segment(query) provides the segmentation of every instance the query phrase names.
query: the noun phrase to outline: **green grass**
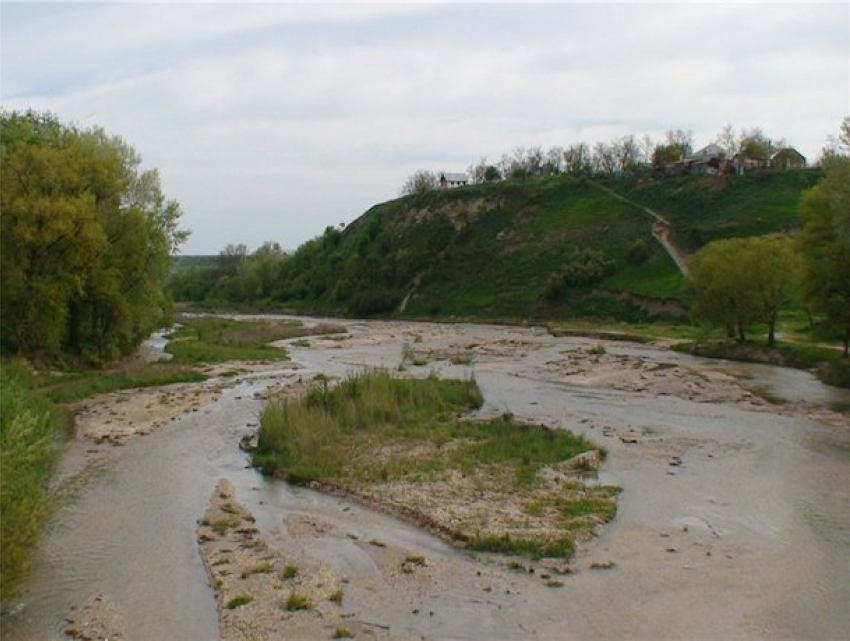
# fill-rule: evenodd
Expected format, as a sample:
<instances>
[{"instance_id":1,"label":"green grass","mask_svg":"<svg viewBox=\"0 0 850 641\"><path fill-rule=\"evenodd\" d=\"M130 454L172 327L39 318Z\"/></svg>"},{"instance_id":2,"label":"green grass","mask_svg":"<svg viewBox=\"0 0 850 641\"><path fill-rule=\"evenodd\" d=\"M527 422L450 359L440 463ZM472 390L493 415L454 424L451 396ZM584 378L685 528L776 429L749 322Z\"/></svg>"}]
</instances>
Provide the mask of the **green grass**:
<instances>
[{"instance_id":1,"label":"green grass","mask_svg":"<svg viewBox=\"0 0 850 641\"><path fill-rule=\"evenodd\" d=\"M288 611L298 611L310 609L312 605L308 598L293 593L288 598L285 604L285 609Z\"/></svg>"},{"instance_id":2,"label":"green grass","mask_svg":"<svg viewBox=\"0 0 850 641\"><path fill-rule=\"evenodd\" d=\"M566 535L555 540L539 540L501 535L503 536L490 536L471 539L466 546L469 550L521 556L526 556L532 559L549 558L570 558L574 553L575 549L572 536Z\"/></svg>"},{"instance_id":3,"label":"green grass","mask_svg":"<svg viewBox=\"0 0 850 641\"><path fill-rule=\"evenodd\" d=\"M254 464L267 473L284 477L294 482L336 478L352 475L362 478L387 477L390 468L376 461L350 465L350 448L375 447L401 439L406 440L424 439L434 443L443 443L449 440L452 428L460 422L450 420L456 412L480 406L483 400L475 381L442 381L433 376L423 379L394 379L386 371L375 371L349 378L331 390L327 380L321 377L312 391L303 401L294 402L286 400L270 402L263 411L257 449L254 455Z\"/></svg>"},{"instance_id":4,"label":"green grass","mask_svg":"<svg viewBox=\"0 0 850 641\"><path fill-rule=\"evenodd\" d=\"M646 298L689 305L692 296L673 262L652 235L653 218L643 209L646 205L668 217L677 244L690 253L712 240L745 235L783 233L800 227L797 207L802 191L813 186L821 175L819 169L718 179L695 176L657 180L627 178L588 180L564 176L540 177L413 195L376 205L342 231L332 229L306 243L284 261L263 291L275 291L275 304L304 313L328 313L360 317L400 315L399 304L415 288L403 316L418 319L543 319L586 317L634 321L666 316L682 316L682 308L646 306ZM547 288L552 276L573 260L577 249L597 250L611 267L597 282L570 285L554 293ZM629 251L640 240L648 250L643 258ZM242 305L260 302L235 299L232 304Z\"/></svg>"},{"instance_id":5,"label":"green grass","mask_svg":"<svg viewBox=\"0 0 850 641\"><path fill-rule=\"evenodd\" d=\"M239 320L217 317L183 317L179 319L183 326L171 334L166 350L180 363L219 363L233 360L254 361L272 361L287 360L287 350L269 345L273 342L307 336L343 333L346 329L336 326L323 324L311 328L296 320Z\"/></svg>"},{"instance_id":6,"label":"green grass","mask_svg":"<svg viewBox=\"0 0 850 641\"><path fill-rule=\"evenodd\" d=\"M94 395L124 389L131 389L166 385L183 382L198 382L206 379L205 375L185 365L170 363L155 363L149 364L134 362L125 362L108 368L84 370L73 372L43 372L39 374L35 383L45 396L56 403L72 403Z\"/></svg>"},{"instance_id":7,"label":"green grass","mask_svg":"<svg viewBox=\"0 0 850 641\"><path fill-rule=\"evenodd\" d=\"M542 491L538 473L596 447L591 442L567 432L536 425L522 425L507 417L483 421L464 420L461 414L482 404L483 398L474 380L442 380L433 375L423 379L395 379L387 371L377 370L351 376L332 389L327 379L319 377L311 393L299 401L271 401L262 412L260 434L253 462L261 471L298 483L318 481L349 489L380 486L390 482L429 483L455 473L501 489L506 492L532 495ZM507 551L535 556L569 556L573 548L562 540L571 538L567 528L555 539L540 540L523 535L496 537L461 531L456 538L476 550ZM610 491L585 490L600 499L601 522L608 519L617 506ZM570 493L571 498L586 496L584 490Z\"/></svg>"},{"instance_id":8,"label":"green grass","mask_svg":"<svg viewBox=\"0 0 850 641\"><path fill-rule=\"evenodd\" d=\"M0 602L12 596L29 571L31 556L37 544L40 531L50 511L50 499L47 487L49 479L71 427L71 417L36 389L33 375L24 363L17 361L0 363L0 384L2 391L0 398L0 540Z\"/></svg>"},{"instance_id":9,"label":"green grass","mask_svg":"<svg viewBox=\"0 0 850 641\"><path fill-rule=\"evenodd\" d=\"M229 600L225 607L230 610L236 609L253 601L253 597L249 595L239 595Z\"/></svg>"},{"instance_id":10,"label":"green grass","mask_svg":"<svg viewBox=\"0 0 850 641\"><path fill-rule=\"evenodd\" d=\"M299 572L298 566L291 565L286 565L282 573L282 579L287 580L292 579L298 576Z\"/></svg>"},{"instance_id":11,"label":"green grass","mask_svg":"<svg viewBox=\"0 0 850 641\"><path fill-rule=\"evenodd\" d=\"M765 342L755 341L740 342L727 339L725 340L701 341L680 344L673 347L674 350L710 358L720 358L739 361L764 363L806 370L814 370L819 379L826 384L850 389L850 359L843 359L839 350L818 345L791 343L778 343L769 348Z\"/></svg>"},{"instance_id":12,"label":"green grass","mask_svg":"<svg viewBox=\"0 0 850 641\"><path fill-rule=\"evenodd\" d=\"M584 336L592 338L627 341L645 343L660 339L696 340L708 337L720 337L720 330L711 330L685 322L676 324L659 322L639 323L628 323L620 321L599 321L589 322L585 320L574 320L570 321L555 321L545 324L554 336Z\"/></svg>"},{"instance_id":13,"label":"green grass","mask_svg":"<svg viewBox=\"0 0 850 641\"><path fill-rule=\"evenodd\" d=\"M711 241L739 236L762 235L799 227L798 203L802 191L815 185L823 174L818 168L808 170L733 176L723 179L695 176L674 178L643 183L613 180L609 186L624 195L660 213L671 222L677 241L691 251Z\"/></svg>"}]
</instances>

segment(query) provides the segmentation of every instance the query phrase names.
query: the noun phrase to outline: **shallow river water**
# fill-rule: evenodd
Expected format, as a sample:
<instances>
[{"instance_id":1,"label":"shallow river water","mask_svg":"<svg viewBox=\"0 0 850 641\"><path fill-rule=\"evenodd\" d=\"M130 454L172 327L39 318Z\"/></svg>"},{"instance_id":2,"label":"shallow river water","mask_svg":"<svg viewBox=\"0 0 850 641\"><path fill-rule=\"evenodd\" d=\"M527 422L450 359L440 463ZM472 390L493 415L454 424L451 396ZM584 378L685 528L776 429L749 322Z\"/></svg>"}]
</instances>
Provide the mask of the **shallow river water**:
<instances>
[{"instance_id":1,"label":"shallow river water","mask_svg":"<svg viewBox=\"0 0 850 641\"><path fill-rule=\"evenodd\" d=\"M742 377L745 387L764 389L790 402L780 406L692 400L687 397L566 382L549 366L567 353L600 343L577 338L553 338L540 329L348 321L351 338L317 348L291 348L294 364L222 381L219 399L121 447L78 440L69 447L59 474L66 495L42 540L32 576L18 603L0 619L3 639L60 639L68 613L98 593L107 595L121 610L130 639L216 639L219 633L214 598L199 557L195 529L217 480L228 477L270 543L285 554L323 559L350 579L344 607L399 638L459 639L664 638L850 638L850 420L827 409L850 402L850 393L825 387L805 372L702 360L650 346L605 342L608 355ZM487 398L482 413L506 413L583 433L609 450L604 479L624 487L617 519L579 551L564 586L553 590L534 577L482 562L401 521L338 499L263 478L248 466L247 456L237 448L240 437L254 430L262 404L255 393L320 372L340 376L363 366L398 367L404 342L421 350L476 345L474 362L459 367L439 358L416 371L462 376L474 374ZM346 533L424 554L431 562L431 582L414 585L391 584L381 573L374 559ZM294 515L304 515L330 524L325 535L295 536L285 526ZM589 570L592 562L614 562L612 571ZM639 443L626 443L618 436L624 431L639 435Z\"/></svg>"}]
</instances>

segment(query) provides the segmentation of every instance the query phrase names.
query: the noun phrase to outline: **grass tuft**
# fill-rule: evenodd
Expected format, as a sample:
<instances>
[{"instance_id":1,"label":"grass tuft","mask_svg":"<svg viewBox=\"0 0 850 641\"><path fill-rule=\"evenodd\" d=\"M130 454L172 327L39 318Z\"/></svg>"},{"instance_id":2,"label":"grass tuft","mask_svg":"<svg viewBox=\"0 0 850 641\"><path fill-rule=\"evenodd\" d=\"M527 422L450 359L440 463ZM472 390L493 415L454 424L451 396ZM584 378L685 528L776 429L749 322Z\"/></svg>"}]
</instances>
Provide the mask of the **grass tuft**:
<instances>
[{"instance_id":1,"label":"grass tuft","mask_svg":"<svg viewBox=\"0 0 850 641\"><path fill-rule=\"evenodd\" d=\"M232 610L247 604L253 601L253 597L249 595L239 595L229 600L225 607L230 610Z\"/></svg>"},{"instance_id":2,"label":"grass tuft","mask_svg":"<svg viewBox=\"0 0 850 641\"><path fill-rule=\"evenodd\" d=\"M293 593L287 600L285 604L285 609L288 611L298 611L310 609L312 606L311 602L305 597Z\"/></svg>"}]
</instances>

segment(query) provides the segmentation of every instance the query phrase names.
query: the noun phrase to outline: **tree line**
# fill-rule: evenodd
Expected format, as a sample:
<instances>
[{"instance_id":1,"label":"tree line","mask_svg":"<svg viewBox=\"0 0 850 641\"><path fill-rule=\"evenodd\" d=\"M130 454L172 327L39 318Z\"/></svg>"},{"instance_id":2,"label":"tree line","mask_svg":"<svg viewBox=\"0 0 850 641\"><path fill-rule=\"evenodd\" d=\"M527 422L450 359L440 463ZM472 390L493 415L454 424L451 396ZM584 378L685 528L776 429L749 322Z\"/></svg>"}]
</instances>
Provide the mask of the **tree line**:
<instances>
[{"instance_id":1,"label":"tree line","mask_svg":"<svg viewBox=\"0 0 850 641\"><path fill-rule=\"evenodd\" d=\"M67 357L101 363L132 352L151 331L162 324L171 306L165 287L172 257L188 234L179 228L180 206L163 195L157 170L142 169L140 156L129 144L97 127L86 129L63 123L51 114L29 111L0 113L0 268L3 272L0 287L0 339L4 352L53 359Z\"/></svg>"},{"instance_id":2,"label":"tree line","mask_svg":"<svg viewBox=\"0 0 850 641\"><path fill-rule=\"evenodd\" d=\"M546 149L540 146L525 147L521 146L493 161L483 157L468 167L467 174L471 185L543 175L566 175L579 177L625 175L640 175L666 167L688 157L695 151L693 131L681 129L669 129L659 141L648 135L638 136L630 134L609 141L592 144L581 142L566 146L553 146ZM738 131L729 123L718 133L713 141L729 153L730 157L740 153L748 157L767 160L774 151L788 146L786 139L769 137L760 127L744 128ZM420 193L438 187L438 175L432 171L419 169L404 181L400 191L401 195ZM822 157L827 158L837 153L837 142L830 139L822 152Z\"/></svg>"}]
</instances>

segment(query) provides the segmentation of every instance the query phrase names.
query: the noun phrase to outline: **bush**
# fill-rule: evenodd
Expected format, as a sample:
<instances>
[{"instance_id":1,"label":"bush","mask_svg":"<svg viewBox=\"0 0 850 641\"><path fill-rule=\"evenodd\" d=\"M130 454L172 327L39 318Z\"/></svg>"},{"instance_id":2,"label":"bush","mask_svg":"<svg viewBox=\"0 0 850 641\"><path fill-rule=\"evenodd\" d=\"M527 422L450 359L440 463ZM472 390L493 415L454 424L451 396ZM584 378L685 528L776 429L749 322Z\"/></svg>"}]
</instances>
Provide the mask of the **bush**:
<instances>
[{"instance_id":1,"label":"bush","mask_svg":"<svg viewBox=\"0 0 850 641\"><path fill-rule=\"evenodd\" d=\"M563 293L565 289L569 287L590 285L601 280L611 273L615 266L614 261L609 259L600 251L592 248L580 249L574 248L570 257L557 271L551 274L544 290L544 298L550 301L558 299Z\"/></svg>"}]
</instances>

